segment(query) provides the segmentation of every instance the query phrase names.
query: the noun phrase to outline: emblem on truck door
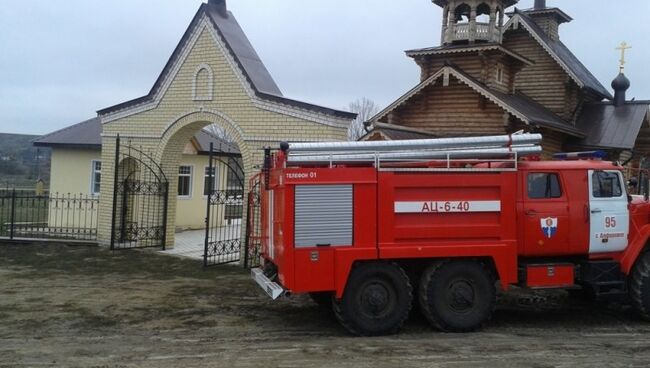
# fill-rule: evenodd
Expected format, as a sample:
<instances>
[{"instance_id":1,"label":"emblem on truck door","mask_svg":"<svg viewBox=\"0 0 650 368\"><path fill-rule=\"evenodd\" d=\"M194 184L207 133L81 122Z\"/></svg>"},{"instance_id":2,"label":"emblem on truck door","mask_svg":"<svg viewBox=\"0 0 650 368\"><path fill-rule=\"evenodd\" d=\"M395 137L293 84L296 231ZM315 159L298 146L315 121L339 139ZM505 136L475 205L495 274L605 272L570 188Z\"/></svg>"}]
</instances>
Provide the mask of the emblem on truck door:
<instances>
[{"instance_id":1,"label":"emblem on truck door","mask_svg":"<svg viewBox=\"0 0 650 368\"><path fill-rule=\"evenodd\" d=\"M557 225L558 221L557 218L553 218L549 217L548 218L544 218L540 219L541 227L544 236L550 239L551 238L556 234L557 230Z\"/></svg>"}]
</instances>

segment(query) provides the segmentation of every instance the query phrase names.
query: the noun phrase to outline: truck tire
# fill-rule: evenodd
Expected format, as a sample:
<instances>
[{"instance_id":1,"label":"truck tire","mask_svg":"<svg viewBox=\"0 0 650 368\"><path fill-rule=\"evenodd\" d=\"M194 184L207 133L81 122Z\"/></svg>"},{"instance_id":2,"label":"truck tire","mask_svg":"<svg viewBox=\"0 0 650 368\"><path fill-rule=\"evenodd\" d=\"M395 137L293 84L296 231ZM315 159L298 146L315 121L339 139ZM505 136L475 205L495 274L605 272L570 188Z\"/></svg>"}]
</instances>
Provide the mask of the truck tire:
<instances>
[{"instance_id":1,"label":"truck tire","mask_svg":"<svg viewBox=\"0 0 650 368\"><path fill-rule=\"evenodd\" d=\"M435 262L423 274L420 282L419 301L422 312L433 327L446 332L469 332L480 328L482 324L489 320L495 307L496 299L495 280L491 273L483 264L473 261L462 261Z\"/></svg>"},{"instance_id":2,"label":"truck tire","mask_svg":"<svg viewBox=\"0 0 650 368\"><path fill-rule=\"evenodd\" d=\"M340 324L352 334L360 336L375 336L393 334L400 330L408 316L412 306L412 288L409 279L401 267L393 263L382 263L361 264L352 270L342 299L333 301L333 310Z\"/></svg>"},{"instance_id":3,"label":"truck tire","mask_svg":"<svg viewBox=\"0 0 650 368\"><path fill-rule=\"evenodd\" d=\"M633 306L642 318L650 321L650 252L647 252L639 257L631 273L629 284L629 295Z\"/></svg>"},{"instance_id":4,"label":"truck tire","mask_svg":"<svg viewBox=\"0 0 650 368\"><path fill-rule=\"evenodd\" d=\"M313 293L309 293L309 295L313 302L323 309L332 309L332 302L333 294L330 292L311 292Z\"/></svg>"}]
</instances>

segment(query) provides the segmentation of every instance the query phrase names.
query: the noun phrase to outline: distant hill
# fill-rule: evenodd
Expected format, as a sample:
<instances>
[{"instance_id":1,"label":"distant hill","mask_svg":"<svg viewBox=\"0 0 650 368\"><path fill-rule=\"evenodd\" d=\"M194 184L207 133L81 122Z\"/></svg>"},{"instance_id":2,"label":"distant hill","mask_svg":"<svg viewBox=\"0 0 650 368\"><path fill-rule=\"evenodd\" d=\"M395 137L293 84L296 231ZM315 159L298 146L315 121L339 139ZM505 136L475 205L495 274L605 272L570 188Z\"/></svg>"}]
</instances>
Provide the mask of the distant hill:
<instances>
[{"instance_id":1,"label":"distant hill","mask_svg":"<svg viewBox=\"0 0 650 368\"><path fill-rule=\"evenodd\" d=\"M46 182L46 187L49 182L50 172L50 159L51 153L49 148L37 148L32 145L31 141L39 137L32 135L12 134L0 133L0 189L14 186L28 188L32 188L39 177Z\"/></svg>"}]
</instances>

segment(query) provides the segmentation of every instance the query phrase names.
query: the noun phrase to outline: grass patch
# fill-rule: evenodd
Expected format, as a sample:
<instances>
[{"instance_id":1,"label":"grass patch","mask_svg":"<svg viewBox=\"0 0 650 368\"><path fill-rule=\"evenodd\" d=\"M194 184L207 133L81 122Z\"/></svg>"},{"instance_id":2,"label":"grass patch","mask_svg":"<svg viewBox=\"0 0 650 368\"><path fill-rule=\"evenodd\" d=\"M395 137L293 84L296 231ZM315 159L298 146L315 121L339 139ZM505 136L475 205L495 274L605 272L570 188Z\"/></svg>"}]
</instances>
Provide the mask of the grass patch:
<instances>
[{"instance_id":1,"label":"grass patch","mask_svg":"<svg viewBox=\"0 0 650 368\"><path fill-rule=\"evenodd\" d=\"M71 246L60 244L37 244L35 245L0 245L0 258L5 266L30 267L33 271L26 275L21 273L20 277L36 279L46 277L53 272L62 272L70 275L87 276L100 276L118 274L123 276L135 278L139 277L158 280L167 280L179 278L187 278L209 280L214 280L216 276L225 277L247 273L243 268L228 266L209 268L204 269L198 261L157 254L151 250L129 250L111 251L105 248L97 247Z\"/></svg>"}]
</instances>

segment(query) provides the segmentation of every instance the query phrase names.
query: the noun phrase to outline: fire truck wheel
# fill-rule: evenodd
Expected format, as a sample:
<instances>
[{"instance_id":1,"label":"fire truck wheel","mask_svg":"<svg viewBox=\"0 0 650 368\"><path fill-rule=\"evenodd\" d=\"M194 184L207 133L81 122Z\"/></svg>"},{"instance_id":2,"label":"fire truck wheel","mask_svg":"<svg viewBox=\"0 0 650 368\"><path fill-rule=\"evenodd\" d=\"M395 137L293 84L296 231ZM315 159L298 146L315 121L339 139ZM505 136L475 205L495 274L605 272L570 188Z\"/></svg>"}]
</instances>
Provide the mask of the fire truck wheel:
<instances>
[{"instance_id":1,"label":"fire truck wheel","mask_svg":"<svg viewBox=\"0 0 650 368\"><path fill-rule=\"evenodd\" d=\"M369 263L357 266L351 273L342 299L333 301L333 309L338 320L351 334L362 336L373 336L393 334L398 332L407 318L412 306L412 288L409 279L401 267L393 263Z\"/></svg>"},{"instance_id":2,"label":"fire truck wheel","mask_svg":"<svg viewBox=\"0 0 650 368\"><path fill-rule=\"evenodd\" d=\"M321 308L330 309L332 308L332 302L333 294L330 292L311 292L313 293L309 293L310 298Z\"/></svg>"},{"instance_id":3,"label":"fire truck wheel","mask_svg":"<svg viewBox=\"0 0 650 368\"><path fill-rule=\"evenodd\" d=\"M640 256L632 271L629 283L629 292L630 298L635 309L645 320L650 320L650 252L647 252L641 256Z\"/></svg>"},{"instance_id":4,"label":"fire truck wheel","mask_svg":"<svg viewBox=\"0 0 650 368\"><path fill-rule=\"evenodd\" d=\"M438 262L430 266L423 274L420 282L419 299L421 310L432 326L440 330L450 332L469 332L477 329L491 317L496 303L496 297L495 282L490 271L482 264L472 261L450 261L448 262Z\"/></svg>"}]
</instances>

